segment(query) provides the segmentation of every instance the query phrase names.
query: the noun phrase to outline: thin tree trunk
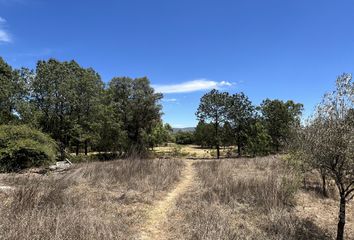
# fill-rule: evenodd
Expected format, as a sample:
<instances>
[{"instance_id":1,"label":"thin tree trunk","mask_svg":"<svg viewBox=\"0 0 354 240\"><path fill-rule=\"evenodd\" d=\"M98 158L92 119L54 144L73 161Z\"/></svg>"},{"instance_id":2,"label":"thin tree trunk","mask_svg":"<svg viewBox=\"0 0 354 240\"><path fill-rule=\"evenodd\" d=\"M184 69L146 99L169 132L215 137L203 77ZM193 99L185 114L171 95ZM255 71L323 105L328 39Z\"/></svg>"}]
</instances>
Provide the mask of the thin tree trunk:
<instances>
[{"instance_id":1,"label":"thin tree trunk","mask_svg":"<svg viewBox=\"0 0 354 240\"><path fill-rule=\"evenodd\" d=\"M339 218L337 232L337 240L344 240L344 231L345 227L346 209L346 200L344 194L341 194L340 202L339 213Z\"/></svg>"},{"instance_id":2,"label":"thin tree trunk","mask_svg":"<svg viewBox=\"0 0 354 240\"><path fill-rule=\"evenodd\" d=\"M220 157L220 152L219 139L218 130L219 126L218 117L216 117L215 126L215 131L216 143L217 155L217 159L221 158Z\"/></svg>"},{"instance_id":3,"label":"thin tree trunk","mask_svg":"<svg viewBox=\"0 0 354 240\"><path fill-rule=\"evenodd\" d=\"M237 147L238 151L237 149L238 155L238 157L241 157L241 145L238 141Z\"/></svg>"},{"instance_id":4,"label":"thin tree trunk","mask_svg":"<svg viewBox=\"0 0 354 240\"><path fill-rule=\"evenodd\" d=\"M322 193L324 197L328 197L328 195L326 187L326 175L323 173L321 174L322 178Z\"/></svg>"},{"instance_id":5,"label":"thin tree trunk","mask_svg":"<svg viewBox=\"0 0 354 240\"><path fill-rule=\"evenodd\" d=\"M76 148L76 156L80 155L79 154L79 143L77 143Z\"/></svg>"},{"instance_id":6,"label":"thin tree trunk","mask_svg":"<svg viewBox=\"0 0 354 240\"><path fill-rule=\"evenodd\" d=\"M88 142L89 141L85 140L85 155L88 155Z\"/></svg>"}]
</instances>

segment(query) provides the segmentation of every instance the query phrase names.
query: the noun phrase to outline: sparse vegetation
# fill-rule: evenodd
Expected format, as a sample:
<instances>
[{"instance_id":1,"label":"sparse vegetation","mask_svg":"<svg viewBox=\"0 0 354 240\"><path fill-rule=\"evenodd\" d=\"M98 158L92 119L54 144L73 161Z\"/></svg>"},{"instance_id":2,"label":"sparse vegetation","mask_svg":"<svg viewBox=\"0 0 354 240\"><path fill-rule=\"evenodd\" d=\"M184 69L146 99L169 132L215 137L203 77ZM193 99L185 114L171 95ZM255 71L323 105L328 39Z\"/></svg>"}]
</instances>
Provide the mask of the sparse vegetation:
<instances>
[{"instance_id":1,"label":"sparse vegetation","mask_svg":"<svg viewBox=\"0 0 354 240\"><path fill-rule=\"evenodd\" d=\"M175 211L171 213L170 239L331 239L329 233L324 229L318 227L310 219L302 219L295 214L294 206L297 204L295 196L300 186L297 178L281 159L272 157L264 158L228 160L206 162L198 162L194 164L198 178L198 184L179 199Z\"/></svg>"},{"instance_id":2,"label":"sparse vegetation","mask_svg":"<svg viewBox=\"0 0 354 240\"><path fill-rule=\"evenodd\" d=\"M136 239L138 229L145 217L146 211L152 202L158 199L178 181L184 163L179 160L140 160L133 159L108 162L100 162L80 164L62 174L40 175L0 175L0 181L13 186L14 190L6 194L0 192L1 203L0 210L0 239L13 240L21 239L25 240L46 239Z\"/></svg>"}]
</instances>

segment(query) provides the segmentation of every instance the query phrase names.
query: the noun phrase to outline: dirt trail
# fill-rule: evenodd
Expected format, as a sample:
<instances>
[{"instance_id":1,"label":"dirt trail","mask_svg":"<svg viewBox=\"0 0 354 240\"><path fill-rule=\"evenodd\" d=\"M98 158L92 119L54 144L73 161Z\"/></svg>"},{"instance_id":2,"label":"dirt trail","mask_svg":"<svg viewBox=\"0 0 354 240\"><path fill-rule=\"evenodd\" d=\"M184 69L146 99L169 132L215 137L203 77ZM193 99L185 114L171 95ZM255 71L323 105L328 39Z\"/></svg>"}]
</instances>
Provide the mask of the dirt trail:
<instances>
[{"instance_id":1,"label":"dirt trail","mask_svg":"<svg viewBox=\"0 0 354 240\"><path fill-rule=\"evenodd\" d=\"M144 226L141 234L140 239L145 240L156 240L165 239L166 235L164 231L164 223L166 222L167 218L168 211L173 208L179 196L186 192L193 183L195 172L194 168L192 165L192 161L186 161L186 166L181 175L181 180L173 190L167 194L167 195L164 199L157 203L149 213L148 218Z\"/></svg>"}]
</instances>

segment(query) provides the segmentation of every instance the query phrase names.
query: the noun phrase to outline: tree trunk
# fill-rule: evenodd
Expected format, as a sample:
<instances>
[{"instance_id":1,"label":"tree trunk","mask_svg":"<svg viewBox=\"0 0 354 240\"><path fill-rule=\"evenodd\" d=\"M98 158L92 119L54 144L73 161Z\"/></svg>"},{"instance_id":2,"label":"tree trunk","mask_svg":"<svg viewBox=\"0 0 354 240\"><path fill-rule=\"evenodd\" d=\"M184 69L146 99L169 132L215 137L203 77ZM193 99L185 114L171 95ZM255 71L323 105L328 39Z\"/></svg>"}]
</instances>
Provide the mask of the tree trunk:
<instances>
[{"instance_id":1,"label":"tree trunk","mask_svg":"<svg viewBox=\"0 0 354 240\"><path fill-rule=\"evenodd\" d=\"M88 142L89 141L85 140L85 155L88 155Z\"/></svg>"},{"instance_id":2,"label":"tree trunk","mask_svg":"<svg viewBox=\"0 0 354 240\"><path fill-rule=\"evenodd\" d=\"M322 193L324 197L328 197L327 189L326 188L326 176L325 174L321 174L322 178Z\"/></svg>"},{"instance_id":3,"label":"tree trunk","mask_svg":"<svg viewBox=\"0 0 354 240\"><path fill-rule=\"evenodd\" d=\"M339 214L339 218L337 232L337 240L344 240L344 235L346 212L346 202L345 195L343 194L341 194L340 201Z\"/></svg>"},{"instance_id":4,"label":"tree trunk","mask_svg":"<svg viewBox=\"0 0 354 240\"><path fill-rule=\"evenodd\" d=\"M76 156L80 155L79 154L79 143L77 143L76 148Z\"/></svg>"},{"instance_id":5,"label":"tree trunk","mask_svg":"<svg viewBox=\"0 0 354 240\"><path fill-rule=\"evenodd\" d=\"M237 147L238 157L241 157L241 144L239 143L238 142Z\"/></svg>"},{"instance_id":6,"label":"tree trunk","mask_svg":"<svg viewBox=\"0 0 354 240\"><path fill-rule=\"evenodd\" d=\"M220 157L220 152L219 139L218 130L219 126L218 117L216 117L215 126L215 131L216 143L217 155L217 159L221 158Z\"/></svg>"}]
</instances>

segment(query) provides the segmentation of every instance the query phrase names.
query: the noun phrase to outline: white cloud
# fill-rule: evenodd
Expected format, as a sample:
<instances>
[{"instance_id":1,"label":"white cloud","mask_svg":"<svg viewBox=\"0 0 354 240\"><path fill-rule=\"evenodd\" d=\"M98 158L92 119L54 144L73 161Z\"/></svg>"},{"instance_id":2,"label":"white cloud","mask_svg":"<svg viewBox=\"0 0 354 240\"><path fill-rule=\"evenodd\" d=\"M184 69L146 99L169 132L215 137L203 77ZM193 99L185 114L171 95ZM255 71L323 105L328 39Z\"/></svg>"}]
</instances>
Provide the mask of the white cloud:
<instances>
[{"instance_id":1,"label":"white cloud","mask_svg":"<svg viewBox=\"0 0 354 240\"><path fill-rule=\"evenodd\" d=\"M177 102L177 99L173 98L169 98L171 99L162 99L163 102Z\"/></svg>"},{"instance_id":2,"label":"white cloud","mask_svg":"<svg viewBox=\"0 0 354 240\"><path fill-rule=\"evenodd\" d=\"M165 93L180 93L193 92L197 91L215 89L219 89L223 87L228 87L232 86L232 83L226 81L222 81L220 82L204 79L196 79L198 80L194 80L181 83L177 84L157 85L152 86L155 88L156 92Z\"/></svg>"},{"instance_id":3,"label":"white cloud","mask_svg":"<svg viewBox=\"0 0 354 240\"><path fill-rule=\"evenodd\" d=\"M11 38L7 31L6 31L4 27L5 27L4 25L6 24L6 20L4 18L0 17L0 43L3 42L11 42Z\"/></svg>"}]
</instances>

